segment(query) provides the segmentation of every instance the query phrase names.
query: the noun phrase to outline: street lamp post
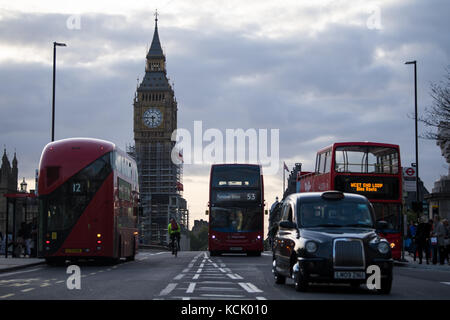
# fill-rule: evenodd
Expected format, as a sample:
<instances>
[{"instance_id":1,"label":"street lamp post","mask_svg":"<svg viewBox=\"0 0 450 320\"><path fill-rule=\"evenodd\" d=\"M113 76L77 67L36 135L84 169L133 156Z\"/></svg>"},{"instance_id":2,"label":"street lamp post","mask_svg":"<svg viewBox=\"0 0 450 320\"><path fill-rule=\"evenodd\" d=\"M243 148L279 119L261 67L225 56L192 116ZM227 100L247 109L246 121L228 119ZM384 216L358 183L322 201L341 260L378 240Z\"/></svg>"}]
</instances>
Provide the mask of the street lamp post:
<instances>
[{"instance_id":1,"label":"street lamp post","mask_svg":"<svg viewBox=\"0 0 450 320\"><path fill-rule=\"evenodd\" d=\"M54 140L55 120L55 86L56 66L56 46L66 46L66 44L62 43L53 42L53 86L52 105L52 132L51 139L52 143Z\"/></svg>"},{"instance_id":2,"label":"street lamp post","mask_svg":"<svg viewBox=\"0 0 450 320\"><path fill-rule=\"evenodd\" d=\"M415 103L415 142L416 174L416 203L417 213L418 219L420 214L419 205L420 201L419 194L419 173L418 152L418 121L417 100L417 81L416 60L412 61L405 62L405 64L413 64L414 66L414 71Z\"/></svg>"}]
</instances>

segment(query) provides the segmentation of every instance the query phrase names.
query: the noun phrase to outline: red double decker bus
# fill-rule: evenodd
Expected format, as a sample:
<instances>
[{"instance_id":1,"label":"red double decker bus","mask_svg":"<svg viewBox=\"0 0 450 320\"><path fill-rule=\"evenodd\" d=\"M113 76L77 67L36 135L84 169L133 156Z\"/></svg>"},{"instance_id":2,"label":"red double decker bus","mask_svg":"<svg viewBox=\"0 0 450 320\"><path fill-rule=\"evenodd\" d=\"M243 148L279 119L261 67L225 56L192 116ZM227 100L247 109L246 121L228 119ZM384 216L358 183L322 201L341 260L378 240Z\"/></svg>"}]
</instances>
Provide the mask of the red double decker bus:
<instances>
[{"instance_id":1,"label":"red double decker bus","mask_svg":"<svg viewBox=\"0 0 450 320\"><path fill-rule=\"evenodd\" d=\"M223 253L247 253L247 255L254 255L259 256L263 250L263 239L264 199L263 178L260 165L251 164L219 164L211 166L210 181L209 214L209 250L211 256Z\"/></svg>"},{"instance_id":2,"label":"red double decker bus","mask_svg":"<svg viewBox=\"0 0 450 320\"><path fill-rule=\"evenodd\" d=\"M401 259L402 237L401 233L402 219L402 175L399 146L392 144L365 142L344 142L331 145L317 152L315 172L302 172L298 174L297 181L300 185L300 192L335 190L344 192L361 194L367 197L373 205L377 221L383 220L388 223L388 228L381 230L380 234L386 238L391 244L393 259Z\"/></svg>"},{"instance_id":3,"label":"red double decker bus","mask_svg":"<svg viewBox=\"0 0 450 320\"><path fill-rule=\"evenodd\" d=\"M100 258L116 261L122 257L132 260L136 254L138 245L137 221L139 196L137 167L135 161L111 142L87 138L72 138L53 142L46 145L41 154L38 184L39 200L39 232L38 249L40 257L45 258L48 264L60 264L68 260Z\"/></svg>"}]
</instances>

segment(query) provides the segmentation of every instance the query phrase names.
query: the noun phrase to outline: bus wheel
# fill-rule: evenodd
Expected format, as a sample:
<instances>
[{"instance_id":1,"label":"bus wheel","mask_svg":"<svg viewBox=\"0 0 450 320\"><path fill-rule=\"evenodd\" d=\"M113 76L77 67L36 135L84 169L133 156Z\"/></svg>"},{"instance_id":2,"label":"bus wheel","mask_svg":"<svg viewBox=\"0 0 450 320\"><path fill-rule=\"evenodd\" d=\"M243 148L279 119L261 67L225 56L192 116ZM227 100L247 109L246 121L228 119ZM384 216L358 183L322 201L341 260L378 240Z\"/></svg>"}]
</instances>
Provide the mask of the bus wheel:
<instances>
[{"instance_id":1,"label":"bus wheel","mask_svg":"<svg viewBox=\"0 0 450 320\"><path fill-rule=\"evenodd\" d=\"M253 256L257 257L261 256L261 252L257 251L250 251L252 252L247 252L247 256Z\"/></svg>"},{"instance_id":2,"label":"bus wheel","mask_svg":"<svg viewBox=\"0 0 450 320\"><path fill-rule=\"evenodd\" d=\"M126 257L126 261L134 261L135 259L135 241L133 244L132 252L131 256Z\"/></svg>"},{"instance_id":3,"label":"bus wheel","mask_svg":"<svg viewBox=\"0 0 450 320\"><path fill-rule=\"evenodd\" d=\"M213 256L217 256L220 254L216 251L210 251L210 255L211 257Z\"/></svg>"}]
</instances>

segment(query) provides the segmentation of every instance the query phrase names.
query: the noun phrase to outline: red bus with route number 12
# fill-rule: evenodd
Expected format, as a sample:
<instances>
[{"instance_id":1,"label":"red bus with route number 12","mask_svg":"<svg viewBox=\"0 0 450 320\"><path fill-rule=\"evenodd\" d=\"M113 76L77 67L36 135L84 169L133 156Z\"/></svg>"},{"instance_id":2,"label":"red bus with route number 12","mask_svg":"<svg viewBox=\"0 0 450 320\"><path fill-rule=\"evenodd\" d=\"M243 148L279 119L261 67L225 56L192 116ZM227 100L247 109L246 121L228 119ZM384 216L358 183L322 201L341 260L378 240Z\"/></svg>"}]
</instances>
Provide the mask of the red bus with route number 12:
<instances>
[{"instance_id":1,"label":"red bus with route number 12","mask_svg":"<svg viewBox=\"0 0 450 320\"><path fill-rule=\"evenodd\" d=\"M298 174L297 181L300 185L300 192L335 190L344 192L360 194L366 196L373 205L377 221L382 220L388 222L388 229L380 230L380 234L388 240L392 249L392 255L394 259L401 259L402 239L401 231L402 221L402 172L399 146L393 144L366 142L346 142L342 143L335 143L317 152L315 172L302 172Z\"/></svg>"},{"instance_id":2,"label":"red bus with route number 12","mask_svg":"<svg viewBox=\"0 0 450 320\"><path fill-rule=\"evenodd\" d=\"M209 214L209 238L208 245L211 256L217 255L223 253L247 253L247 255L254 255L259 256L264 249L263 243L264 197L263 177L260 165L252 164L215 164L211 166L210 181L210 186L209 209L206 214Z\"/></svg>"},{"instance_id":3,"label":"red bus with route number 12","mask_svg":"<svg viewBox=\"0 0 450 320\"><path fill-rule=\"evenodd\" d=\"M39 229L38 248L39 256L44 258L48 264L62 264L67 260L101 258L112 261L118 261L122 256L133 261L138 245L137 219L139 196L137 166L133 158L110 142L91 138L71 138L48 143L43 150L40 161L38 184L39 200Z\"/></svg>"}]
</instances>

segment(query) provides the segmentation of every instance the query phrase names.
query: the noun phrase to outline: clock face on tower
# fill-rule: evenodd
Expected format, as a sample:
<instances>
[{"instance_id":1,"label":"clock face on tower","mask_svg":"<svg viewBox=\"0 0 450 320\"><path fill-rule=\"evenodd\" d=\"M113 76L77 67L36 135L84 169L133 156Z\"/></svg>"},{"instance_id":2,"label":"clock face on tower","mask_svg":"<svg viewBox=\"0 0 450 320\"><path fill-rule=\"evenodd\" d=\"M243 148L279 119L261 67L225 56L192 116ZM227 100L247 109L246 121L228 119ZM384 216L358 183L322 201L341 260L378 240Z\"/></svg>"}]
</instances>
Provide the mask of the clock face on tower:
<instances>
[{"instance_id":1,"label":"clock face on tower","mask_svg":"<svg viewBox=\"0 0 450 320\"><path fill-rule=\"evenodd\" d=\"M143 120L144 124L150 128L154 128L159 127L162 121L162 114L160 110L156 108L151 108L147 110L146 110L143 115Z\"/></svg>"}]
</instances>

